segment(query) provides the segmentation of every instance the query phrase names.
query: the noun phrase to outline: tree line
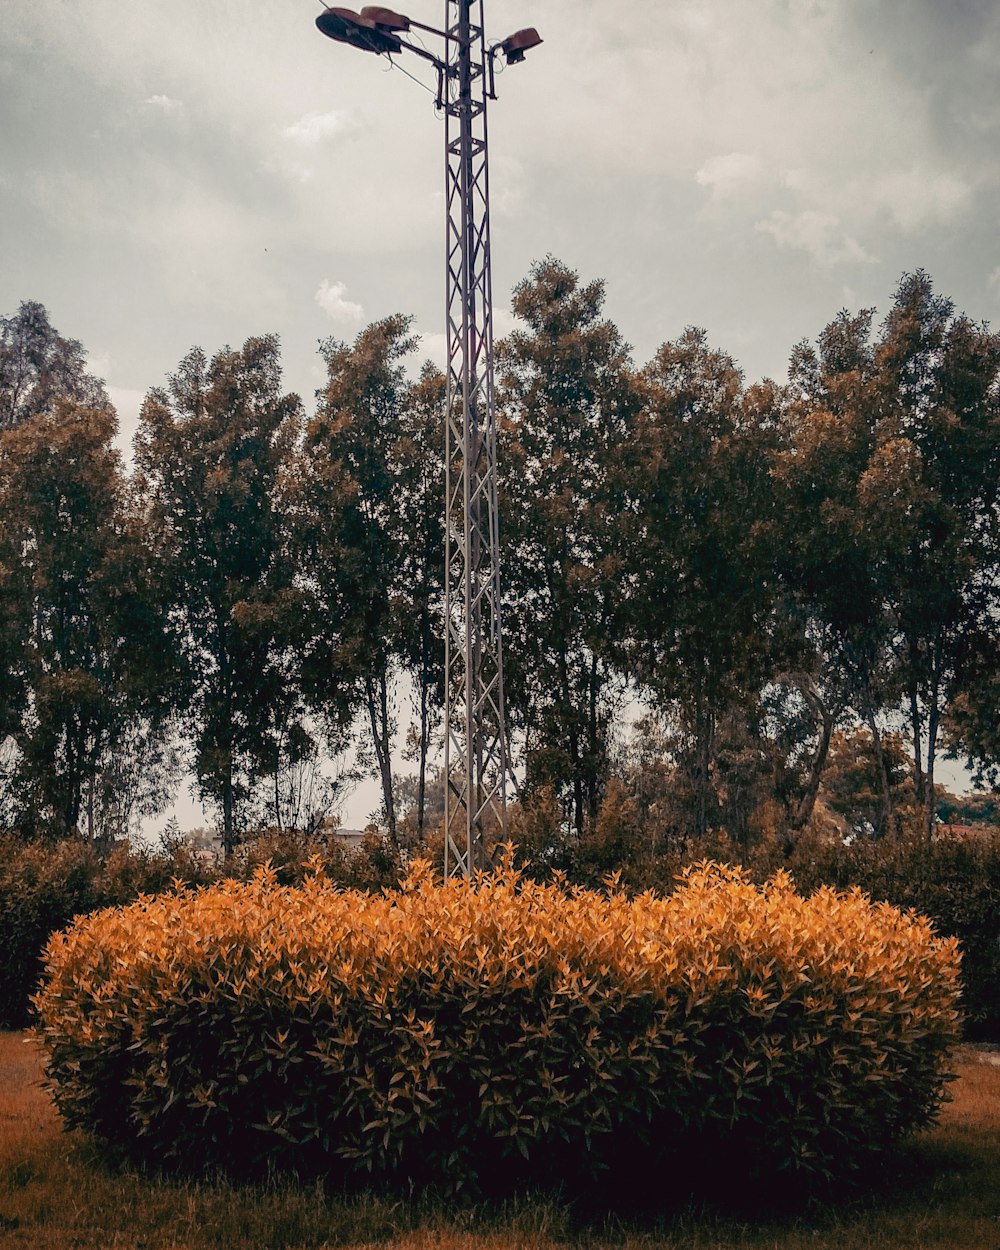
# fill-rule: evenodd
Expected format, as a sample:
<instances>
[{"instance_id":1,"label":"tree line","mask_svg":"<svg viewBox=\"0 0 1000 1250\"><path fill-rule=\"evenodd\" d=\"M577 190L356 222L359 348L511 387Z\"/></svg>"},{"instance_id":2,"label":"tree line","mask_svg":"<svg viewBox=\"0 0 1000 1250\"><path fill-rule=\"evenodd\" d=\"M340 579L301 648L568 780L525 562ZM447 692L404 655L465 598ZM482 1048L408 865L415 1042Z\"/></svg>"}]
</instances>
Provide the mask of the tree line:
<instances>
[{"instance_id":1,"label":"tree line","mask_svg":"<svg viewBox=\"0 0 1000 1250\"><path fill-rule=\"evenodd\" d=\"M506 691L519 772L521 821L546 817L568 837L584 838L628 798L657 837L687 840L721 828L744 843L768 833L791 841L821 813L874 836L934 827L940 753L961 752L992 782L1000 759L998 593L1000 553L1000 336L957 311L922 271L902 276L887 316L845 311L791 351L787 380L747 383L735 360L690 328L640 366L604 309L604 287L547 257L513 291L517 329L496 345ZM195 347L143 402L130 466L115 449L116 416L79 343L57 334L40 304L24 303L0 328L0 824L28 837L75 832L108 845L166 806L185 768L215 815L228 852L249 828L312 829L338 796L327 762L353 745L380 783L389 841L421 840L441 819L437 762L443 697L443 377L431 364L408 370L419 344L405 315L370 324L353 341L320 344L327 375L312 412L283 389L279 340L268 334L209 355ZM393 746L405 725L411 773L399 777Z\"/></svg>"}]
</instances>

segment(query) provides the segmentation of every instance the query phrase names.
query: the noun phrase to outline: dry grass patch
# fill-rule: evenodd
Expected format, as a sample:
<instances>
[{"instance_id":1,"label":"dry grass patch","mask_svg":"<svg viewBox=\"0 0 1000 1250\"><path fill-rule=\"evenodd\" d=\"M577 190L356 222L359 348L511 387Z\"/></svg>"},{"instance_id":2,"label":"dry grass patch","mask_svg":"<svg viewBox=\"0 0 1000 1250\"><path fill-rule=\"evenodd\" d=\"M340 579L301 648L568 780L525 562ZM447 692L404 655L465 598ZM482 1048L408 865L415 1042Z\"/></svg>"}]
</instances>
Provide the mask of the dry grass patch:
<instances>
[{"instance_id":1,"label":"dry grass patch","mask_svg":"<svg viewBox=\"0 0 1000 1250\"><path fill-rule=\"evenodd\" d=\"M873 1188L846 1201L781 1218L752 1220L714 1212L684 1211L641 1224L606 1217L587 1223L577 1213L553 1203L535 1202L489 1210L478 1208L453 1211L439 1205L395 1202L368 1197L346 1202L313 1188L287 1186L235 1188L225 1183L176 1183L108 1169L80 1134L65 1134L48 1098L39 1087L40 1054L21 1034L0 1034L0 1246L7 1250L318 1250L322 1247L386 1246L396 1250L549 1250L569 1246L631 1250L905 1250L1000 1250L1000 1070L970 1048L960 1051L957 1081L938 1125L920 1136Z\"/></svg>"}]
</instances>

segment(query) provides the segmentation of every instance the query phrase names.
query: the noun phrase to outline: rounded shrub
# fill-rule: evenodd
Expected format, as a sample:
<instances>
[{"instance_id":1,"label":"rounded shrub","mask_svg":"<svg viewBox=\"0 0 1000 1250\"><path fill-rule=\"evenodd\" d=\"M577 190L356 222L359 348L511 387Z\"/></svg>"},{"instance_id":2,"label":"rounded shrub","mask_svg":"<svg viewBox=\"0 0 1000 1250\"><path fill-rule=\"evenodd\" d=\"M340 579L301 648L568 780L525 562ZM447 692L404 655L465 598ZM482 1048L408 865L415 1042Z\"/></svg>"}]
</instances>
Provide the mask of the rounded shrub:
<instances>
[{"instance_id":1,"label":"rounded shrub","mask_svg":"<svg viewBox=\"0 0 1000 1250\"><path fill-rule=\"evenodd\" d=\"M699 864L668 899L523 881L509 866L475 884L437 881L419 864L400 893L379 895L336 889L318 873L299 886L281 886L266 868L249 883L224 882L197 892L152 898L83 918L48 944L45 983L36 998L50 1087L67 1124L155 1165L249 1173L285 1168L345 1181L498 1193L526 1185L578 1187L642 1172L667 1189L680 1161L728 1164L744 1175L835 1176L931 1120L942 1098L949 1050L957 1036L958 956L955 941L936 937L926 919L827 888L803 900L783 873L759 887L735 870Z\"/></svg>"}]
</instances>

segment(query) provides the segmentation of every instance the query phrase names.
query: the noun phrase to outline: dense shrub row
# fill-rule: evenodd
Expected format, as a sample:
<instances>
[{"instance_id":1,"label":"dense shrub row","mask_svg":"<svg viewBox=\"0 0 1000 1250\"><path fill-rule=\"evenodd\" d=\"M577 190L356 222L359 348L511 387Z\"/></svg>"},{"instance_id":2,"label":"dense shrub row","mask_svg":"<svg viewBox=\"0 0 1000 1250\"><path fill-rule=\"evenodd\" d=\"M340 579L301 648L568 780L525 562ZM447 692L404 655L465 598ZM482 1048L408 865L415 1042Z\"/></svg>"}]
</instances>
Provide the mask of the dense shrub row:
<instances>
[{"instance_id":1,"label":"dense shrub row","mask_svg":"<svg viewBox=\"0 0 1000 1250\"><path fill-rule=\"evenodd\" d=\"M841 889L856 884L875 900L885 900L900 908L911 908L932 918L937 932L958 939L962 953L963 979L963 1009L968 1037L1000 1040L1000 838L995 834L965 839L942 835L929 842L920 835L899 840L858 840L848 846L828 842L815 847L799 846L787 864L800 888L807 891L825 883Z\"/></svg>"},{"instance_id":2,"label":"dense shrub row","mask_svg":"<svg viewBox=\"0 0 1000 1250\"><path fill-rule=\"evenodd\" d=\"M195 884L210 879L207 871L183 846L159 854L119 847L103 860L92 845L75 838L56 842L27 842L9 835L0 837L0 1028L19 1028L28 1022L30 996L39 981L42 951L51 933L69 924L75 916L105 906L133 901L139 893L154 893L168 888L175 877Z\"/></svg>"},{"instance_id":3,"label":"dense shrub row","mask_svg":"<svg viewBox=\"0 0 1000 1250\"><path fill-rule=\"evenodd\" d=\"M349 854L331 840L267 833L249 842L229 865L196 855L181 838L158 851L121 845L102 858L94 846L79 839L28 842L10 835L0 835L0 1028L21 1028L30 1020L30 997L41 975L43 949L51 933L65 927L78 915L112 905L132 902L140 895L172 890L175 882L191 885L206 884L226 876L247 880L263 862L272 862L284 882L302 881L310 857L318 856L331 879L365 890L398 883L401 864L376 837L357 854Z\"/></svg>"},{"instance_id":4,"label":"dense shrub row","mask_svg":"<svg viewBox=\"0 0 1000 1250\"><path fill-rule=\"evenodd\" d=\"M746 1175L830 1176L855 1167L932 1118L942 1093L948 1050L957 1037L958 956L955 942L935 937L928 922L850 892L798 897L784 873L759 887L735 870L699 865L667 899L531 883L508 868L472 886L431 881L424 864L394 895L337 890L321 875L287 888L265 868L251 881L149 899L84 918L49 943L44 987L36 998L51 1090L66 1122L155 1165L252 1173L275 1167L336 1178L502 1192L525 1184L578 1186L641 1171L658 1175L661 1191L680 1159L729 1160Z\"/></svg>"},{"instance_id":5,"label":"dense shrub row","mask_svg":"<svg viewBox=\"0 0 1000 1250\"><path fill-rule=\"evenodd\" d=\"M648 846L627 819L619 837L590 838L540 852L523 828L522 867L540 879L549 878L555 865L573 882L598 888L608 872L619 869L629 890L669 893L686 865L704 856L744 866L754 880L764 881L781 867L788 869L802 894L826 884L842 889L857 885L874 899L913 909L932 918L938 933L959 938L963 956L963 1010L969 1037L1000 1039L1000 837L987 835L963 840L949 837L858 840L850 845L806 835L790 851L767 839L748 849L719 837L683 848ZM29 1018L29 998L39 979L42 949L50 934L68 924L78 914L169 888L174 878L193 885L219 879L223 866L194 858L181 840L161 853L118 847L106 861L80 840L31 844L0 835L0 1027L22 1027ZM328 840L270 833L250 841L225 874L246 881L262 863L272 862L282 883L302 882L309 859L318 855L329 878L344 886L368 890L395 886L402 866L378 838L350 857Z\"/></svg>"},{"instance_id":6,"label":"dense shrub row","mask_svg":"<svg viewBox=\"0 0 1000 1250\"><path fill-rule=\"evenodd\" d=\"M847 846L839 839L806 830L791 847L767 836L748 846L730 840L717 832L700 841L655 843L649 836L643 814L626 798L606 813L587 837L553 843L547 821L537 830L527 821L517 831L520 867L539 879L550 879L553 869L580 883L595 886L611 871L619 871L629 889L668 893L687 864L705 857L743 866L754 881L764 881L779 869L787 869L804 895L825 884L841 889L857 886L874 900L913 909L931 918L939 934L958 938L963 956L963 1009L968 1037L1000 1040L1000 832L985 829L973 836L955 837L943 831L930 840L919 834L873 840L858 838Z\"/></svg>"}]
</instances>

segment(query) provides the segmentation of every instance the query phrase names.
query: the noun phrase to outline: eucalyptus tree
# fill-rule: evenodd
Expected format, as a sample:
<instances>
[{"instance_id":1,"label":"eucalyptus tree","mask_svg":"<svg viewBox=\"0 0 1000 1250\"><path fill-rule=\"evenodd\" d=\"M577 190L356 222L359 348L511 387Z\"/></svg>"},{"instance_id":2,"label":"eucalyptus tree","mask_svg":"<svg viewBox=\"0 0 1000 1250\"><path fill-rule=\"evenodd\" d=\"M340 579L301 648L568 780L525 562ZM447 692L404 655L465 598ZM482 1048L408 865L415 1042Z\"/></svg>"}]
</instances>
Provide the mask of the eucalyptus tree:
<instances>
[{"instance_id":1,"label":"eucalyptus tree","mask_svg":"<svg viewBox=\"0 0 1000 1250\"><path fill-rule=\"evenodd\" d=\"M178 699L201 797L219 810L225 853L232 853L253 787L286 764L294 765L310 748L298 679L297 661L303 617L288 540L282 480L302 427L302 407L297 395L283 393L279 344L275 336L250 337L240 350L222 349L211 360L196 347L182 361L165 388L152 389L143 404L135 444L137 490L146 503L147 544L181 661L181 694Z\"/></svg>"},{"instance_id":2,"label":"eucalyptus tree","mask_svg":"<svg viewBox=\"0 0 1000 1250\"><path fill-rule=\"evenodd\" d=\"M412 600L423 573L407 559L403 519L421 525L411 508L424 494L421 475L427 471L418 423L411 422L412 385L407 381L403 361L416 345L408 316L396 315L367 326L351 345L331 339L320 345L328 373L292 477L295 540L302 583L309 603L310 641L301 659L308 701L332 728L342 727L357 704L364 708L369 730L368 740L381 783L383 804L390 840L396 841L396 810L392 754L398 719L398 678L404 663L403 634L407 635L406 651L422 626L411 617ZM405 485L401 480L398 460L403 442L414 467Z\"/></svg>"},{"instance_id":3,"label":"eucalyptus tree","mask_svg":"<svg viewBox=\"0 0 1000 1250\"><path fill-rule=\"evenodd\" d=\"M895 820L889 761L882 745L885 731L882 712L899 704L900 690L892 658L896 635L889 599L887 537L870 508L873 498L858 495L876 448L876 413L871 402L875 363L871 336L873 309L852 316L843 311L820 335L816 347L802 342L793 351L789 373L792 398L788 410L789 437L787 446L775 457L774 478L788 541L782 554L783 575L807 619L820 651L841 676L851 707L868 728L878 769L883 807L881 827L893 830Z\"/></svg>"},{"instance_id":4,"label":"eucalyptus tree","mask_svg":"<svg viewBox=\"0 0 1000 1250\"><path fill-rule=\"evenodd\" d=\"M36 301L23 301L13 316L0 319L0 430L12 428L30 417L53 411L56 401L62 399L75 401L88 407L109 410L111 406L102 381L87 372L85 351L78 341L62 337L51 325L45 307Z\"/></svg>"},{"instance_id":5,"label":"eucalyptus tree","mask_svg":"<svg viewBox=\"0 0 1000 1250\"><path fill-rule=\"evenodd\" d=\"M611 733L627 687L621 666L622 590L629 577L624 549L632 489L623 468L623 455L633 437L636 399L629 349L614 324L603 317L604 287L600 280L582 284L578 274L550 256L536 265L513 293L513 312L523 324L497 345L499 404L502 419L501 480L501 536L505 598L505 659L509 708L525 739L528 790L555 785L563 796L577 835L596 817L608 774Z\"/></svg>"},{"instance_id":6,"label":"eucalyptus tree","mask_svg":"<svg viewBox=\"0 0 1000 1250\"><path fill-rule=\"evenodd\" d=\"M775 477L787 508L786 573L796 595L809 611L828 657L840 668L854 708L869 730L880 772L885 828L896 827L889 763L881 744L893 715L908 723L916 799L928 834L934 821L934 774L943 717L962 680L964 660L978 637L992 633L1000 557L997 522L1000 517L1000 338L956 313L951 301L935 295L926 273L903 276L891 309L875 338L872 310L841 315L824 330L815 348L803 343L793 353L791 378L798 395L790 409L791 445L776 461Z\"/></svg>"},{"instance_id":7,"label":"eucalyptus tree","mask_svg":"<svg viewBox=\"0 0 1000 1250\"><path fill-rule=\"evenodd\" d=\"M444 548L444 498L443 481L446 378L429 362L424 365L401 413L399 436L391 455L395 481L392 527L397 537L400 571L397 586L399 656L412 681L416 718L410 751L418 763L413 805L413 832L418 841L425 835L428 813L428 765L444 696L444 627L443 598ZM437 811L437 797L430 802L430 811Z\"/></svg>"},{"instance_id":8,"label":"eucalyptus tree","mask_svg":"<svg viewBox=\"0 0 1000 1250\"><path fill-rule=\"evenodd\" d=\"M951 758L961 755L969 761L977 786L988 784L993 787L1000 785L1000 631L997 627L997 614L994 609L990 628L978 631L967 639L963 649L960 677L944 718L943 730Z\"/></svg>"},{"instance_id":9,"label":"eucalyptus tree","mask_svg":"<svg viewBox=\"0 0 1000 1250\"><path fill-rule=\"evenodd\" d=\"M4 728L17 743L15 819L24 831L66 833L76 830L105 838L124 833L134 810L156 805L167 759L159 730L168 712L169 661L162 643L161 621L147 568L145 539L131 516L120 455L113 446L117 423L112 411L62 400L0 434L0 598L3 604L6 695Z\"/></svg>"},{"instance_id":10,"label":"eucalyptus tree","mask_svg":"<svg viewBox=\"0 0 1000 1250\"><path fill-rule=\"evenodd\" d=\"M995 636L1000 578L1000 335L956 313L952 300L936 295L926 274L919 272L902 278L876 348L879 419L878 451L859 491L872 495L880 526L891 537L890 596L899 631L897 658L912 746L914 784L928 837L935 821L935 764L942 724L952 698L967 684L967 658L977 636Z\"/></svg>"},{"instance_id":11,"label":"eucalyptus tree","mask_svg":"<svg viewBox=\"0 0 1000 1250\"><path fill-rule=\"evenodd\" d=\"M640 376L641 411L630 456L638 512L630 561L634 574L629 591L629 630L633 671L674 727L674 751L688 776L692 807L689 826L699 835L722 820L722 751L729 761L756 759L755 770L771 750L764 741L761 695L766 683L789 662L791 648L779 611L780 598L773 566L774 518L768 489L770 460L779 437L779 397L771 383L745 390L741 373L730 356L709 346L704 331L689 328L677 340L664 344Z\"/></svg>"}]
</instances>

